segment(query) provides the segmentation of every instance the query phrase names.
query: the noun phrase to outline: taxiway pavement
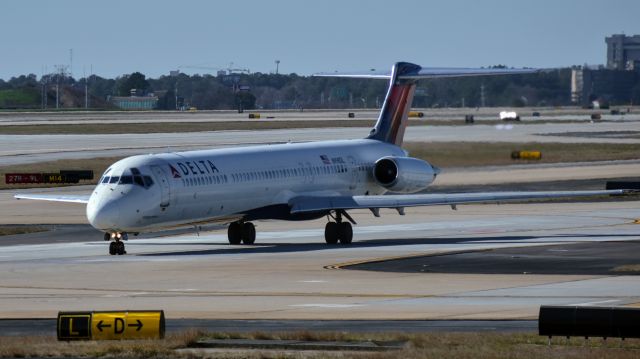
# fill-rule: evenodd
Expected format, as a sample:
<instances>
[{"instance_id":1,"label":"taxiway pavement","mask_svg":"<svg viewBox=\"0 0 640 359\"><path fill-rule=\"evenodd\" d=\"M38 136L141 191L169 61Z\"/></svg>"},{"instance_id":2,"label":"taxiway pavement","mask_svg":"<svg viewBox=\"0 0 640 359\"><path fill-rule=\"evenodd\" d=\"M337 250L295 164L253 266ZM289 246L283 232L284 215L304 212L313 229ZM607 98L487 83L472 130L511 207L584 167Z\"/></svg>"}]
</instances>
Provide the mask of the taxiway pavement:
<instances>
[{"instance_id":1,"label":"taxiway pavement","mask_svg":"<svg viewBox=\"0 0 640 359\"><path fill-rule=\"evenodd\" d=\"M110 256L99 232L90 230L75 232L73 241L64 241L65 232L50 232L51 243L25 243L1 246L0 260L0 318L51 318L62 310L164 309L168 318L315 320L534 319L541 305L637 305L640 301L640 277L629 275L566 275L449 273L405 273L338 269L344 265L380 259L450 252L559 244L639 240L640 226L633 221L640 218L638 201L623 202L514 204L510 205L467 205L452 211L446 207L411 208L406 216L398 216L395 211L382 211L382 218L376 219L367 211L353 211L359 225L354 228L354 244L350 246L328 246L323 243L323 220L299 223L277 222L259 222L256 246L229 246L224 230L129 240L126 256Z\"/></svg>"}]
</instances>

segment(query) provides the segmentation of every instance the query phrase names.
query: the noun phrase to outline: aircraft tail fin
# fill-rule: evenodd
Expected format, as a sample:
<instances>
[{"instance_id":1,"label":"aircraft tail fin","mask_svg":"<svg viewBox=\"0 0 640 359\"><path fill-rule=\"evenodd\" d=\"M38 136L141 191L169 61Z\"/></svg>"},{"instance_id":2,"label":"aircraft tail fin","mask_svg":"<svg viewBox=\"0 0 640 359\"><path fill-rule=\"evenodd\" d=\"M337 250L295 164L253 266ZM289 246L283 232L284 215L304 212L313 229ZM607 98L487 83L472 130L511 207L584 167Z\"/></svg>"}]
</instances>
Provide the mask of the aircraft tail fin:
<instances>
[{"instance_id":1,"label":"aircraft tail fin","mask_svg":"<svg viewBox=\"0 0 640 359\"><path fill-rule=\"evenodd\" d=\"M416 84L416 79L402 79L401 76L420 70L420 66L408 63L401 62L394 65L391 72L389 87L376 124L367 138L390 143L401 146L408 121L408 114L413 100Z\"/></svg>"},{"instance_id":2,"label":"aircraft tail fin","mask_svg":"<svg viewBox=\"0 0 640 359\"><path fill-rule=\"evenodd\" d=\"M313 76L382 79L389 79L390 83L382 108L375 126L367 138L390 143L400 146L402 145L405 130L408 123L408 114L412 104L417 80L424 78L462 77L475 76L537 73L538 69L479 68L424 68L418 65L406 62L397 62L392 68L390 72L384 71L372 71L356 73L320 73Z\"/></svg>"}]
</instances>

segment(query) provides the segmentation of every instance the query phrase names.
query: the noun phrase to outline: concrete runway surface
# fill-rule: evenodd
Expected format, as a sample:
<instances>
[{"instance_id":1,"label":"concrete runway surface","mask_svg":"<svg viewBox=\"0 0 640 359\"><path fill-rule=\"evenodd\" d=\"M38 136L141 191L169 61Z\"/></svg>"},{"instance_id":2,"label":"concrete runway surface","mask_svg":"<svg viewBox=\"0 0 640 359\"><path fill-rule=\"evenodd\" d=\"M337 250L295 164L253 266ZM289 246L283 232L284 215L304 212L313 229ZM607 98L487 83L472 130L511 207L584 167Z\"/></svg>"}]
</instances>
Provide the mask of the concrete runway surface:
<instances>
[{"instance_id":1,"label":"concrete runway surface","mask_svg":"<svg viewBox=\"0 0 640 359\"><path fill-rule=\"evenodd\" d=\"M354 228L354 244L350 246L327 246L322 239L324 220L297 223L281 222L259 222L256 246L229 246L224 229L215 231L128 240L126 256L110 256L99 232L89 229L71 232L65 230L23 236L24 242L18 245L15 237L6 237L7 243L0 252L0 318L52 318L60 310L164 309L168 318L327 320L534 319L541 305L637 305L640 301L640 277L619 275L570 275L401 273L337 269L343 265L389 258L462 251L584 242L640 240L640 225L632 223L640 216L638 201L587 203L554 203L460 206L456 212L446 207L411 208L406 216L398 216L395 211L382 211L382 218L375 219L368 211L352 211L359 225ZM44 235L49 236L51 243L43 243Z\"/></svg>"},{"instance_id":2,"label":"concrete runway surface","mask_svg":"<svg viewBox=\"0 0 640 359\"><path fill-rule=\"evenodd\" d=\"M289 129L281 130L192 132L180 133L65 135L0 135L0 166L65 159L105 157L223 147L253 144L285 143L289 141L300 142L339 139L356 139L366 137L370 128L354 128ZM413 126L406 129L405 142L543 142L566 143L617 143L640 144L640 122L617 122L611 123L576 124L568 123L478 125L468 126ZM627 132L636 135L613 137L606 134L612 132ZM565 136L566 132L577 132L576 136Z\"/></svg>"}]
</instances>

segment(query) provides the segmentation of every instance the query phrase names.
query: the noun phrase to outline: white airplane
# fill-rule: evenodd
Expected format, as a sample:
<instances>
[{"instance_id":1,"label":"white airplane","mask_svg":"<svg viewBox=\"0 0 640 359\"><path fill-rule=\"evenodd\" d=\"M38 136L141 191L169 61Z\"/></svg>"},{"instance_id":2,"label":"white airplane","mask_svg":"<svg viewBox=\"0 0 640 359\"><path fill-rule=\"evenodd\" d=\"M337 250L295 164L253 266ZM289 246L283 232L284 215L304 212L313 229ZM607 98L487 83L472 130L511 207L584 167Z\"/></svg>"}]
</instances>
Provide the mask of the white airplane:
<instances>
[{"instance_id":1,"label":"white airplane","mask_svg":"<svg viewBox=\"0 0 640 359\"><path fill-rule=\"evenodd\" d=\"M389 73L370 72L359 74L318 74L322 76L334 76L390 79L389 88L376 125L365 139L270 145L132 156L116 162L107 169L91 195L80 196L17 194L14 198L81 203L86 204L86 216L92 226L105 233L104 240L110 241L109 254L126 254L124 242L129 234L211 223L228 223L228 239L230 244L253 244L257 235L252 221L269 219L290 220L308 220L326 217L325 238L327 244L348 244L352 242L352 224L356 223L347 211L353 209L370 209L376 217L380 208L394 208L403 216L405 207L439 205L452 205L479 202L494 202L523 199L591 196L595 195L624 194L623 190L534 192L498 192L443 194L412 194L426 189L436 178L440 170L423 160L411 157L401 147L417 79L429 78L533 73L537 70L519 69L470 69L424 68L411 63L399 62L394 65Z\"/></svg>"}]
</instances>

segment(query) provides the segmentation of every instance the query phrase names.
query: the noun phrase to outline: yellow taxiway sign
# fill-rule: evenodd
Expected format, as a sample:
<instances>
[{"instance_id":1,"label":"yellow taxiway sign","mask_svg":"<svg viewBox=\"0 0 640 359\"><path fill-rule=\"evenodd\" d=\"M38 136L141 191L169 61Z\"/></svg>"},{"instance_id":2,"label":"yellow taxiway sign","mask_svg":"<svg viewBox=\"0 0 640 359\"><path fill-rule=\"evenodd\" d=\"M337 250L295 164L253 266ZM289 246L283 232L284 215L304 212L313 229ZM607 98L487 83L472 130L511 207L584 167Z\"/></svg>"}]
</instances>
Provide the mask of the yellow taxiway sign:
<instances>
[{"instance_id":1,"label":"yellow taxiway sign","mask_svg":"<svg viewBox=\"0 0 640 359\"><path fill-rule=\"evenodd\" d=\"M59 340L114 340L137 339L163 339L165 331L165 320L163 311L102 311L98 312L59 312L57 330Z\"/></svg>"}]
</instances>

